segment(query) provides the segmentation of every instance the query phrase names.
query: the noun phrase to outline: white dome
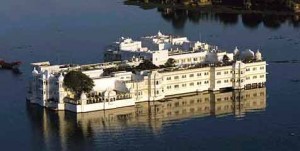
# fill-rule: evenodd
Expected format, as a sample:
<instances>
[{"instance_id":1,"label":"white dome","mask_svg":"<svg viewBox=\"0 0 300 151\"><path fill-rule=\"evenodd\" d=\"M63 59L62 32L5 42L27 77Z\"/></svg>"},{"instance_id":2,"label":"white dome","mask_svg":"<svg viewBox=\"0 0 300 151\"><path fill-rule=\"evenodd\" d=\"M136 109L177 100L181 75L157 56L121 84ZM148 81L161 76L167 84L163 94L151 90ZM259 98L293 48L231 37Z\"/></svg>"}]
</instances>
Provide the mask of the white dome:
<instances>
[{"instance_id":1,"label":"white dome","mask_svg":"<svg viewBox=\"0 0 300 151\"><path fill-rule=\"evenodd\" d=\"M255 59L258 60L262 60L262 55L258 49L257 52L255 54Z\"/></svg>"},{"instance_id":2,"label":"white dome","mask_svg":"<svg viewBox=\"0 0 300 151\"><path fill-rule=\"evenodd\" d=\"M246 50L241 53L243 59L248 58L254 58L254 52L249 49Z\"/></svg>"},{"instance_id":3,"label":"white dome","mask_svg":"<svg viewBox=\"0 0 300 151\"><path fill-rule=\"evenodd\" d=\"M87 98L86 94L83 92L82 91L80 98L82 100L86 100Z\"/></svg>"},{"instance_id":4,"label":"white dome","mask_svg":"<svg viewBox=\"0 0 300 151\"><path fill-rule=\"evenodd\" d=\"M107 90L106 92L105 90L104 96L107 97L111 97L116 96L116 92L112 90Z\"/></svg>"},{"instance_id":5,"label":"white dome","mask_svg":"<svg viewBox=\"0 0 300 151\"><path fill-rule=\"evenodd\" d=\"M233 55L238 55L239 54L239 50L236 46L233 52L235 54Z\"/></svg>"},{"instance_id":6,"label":"white dome","mask_svg":"<svg viewBox=\"0 0 300 151\"><path fill-rule=\"evenodd\" d=\"M38 74L38 72L34 66L33 72L32 70L32 75L34 75L34 76Z\"/></svg>"},{"instance_id":7,"label":"white dome","mask_svg":"<svg viewBox=\"0 0 300 151\"><path fill-rule=\"evenodd\" d=\"M60 75L58 78L59 81L63 81L64 79L64 77L61 72Z\"/></svg>"},{"instance_id":8,"label":"white dome","mask_svg":"<svg viewBox=\"0 0 300 151\"><path fill-rule=\"evenodd\" d=\"M159 36L162 36L163 35L159 30L157 35Z\"/></svg>"}]
</instances>

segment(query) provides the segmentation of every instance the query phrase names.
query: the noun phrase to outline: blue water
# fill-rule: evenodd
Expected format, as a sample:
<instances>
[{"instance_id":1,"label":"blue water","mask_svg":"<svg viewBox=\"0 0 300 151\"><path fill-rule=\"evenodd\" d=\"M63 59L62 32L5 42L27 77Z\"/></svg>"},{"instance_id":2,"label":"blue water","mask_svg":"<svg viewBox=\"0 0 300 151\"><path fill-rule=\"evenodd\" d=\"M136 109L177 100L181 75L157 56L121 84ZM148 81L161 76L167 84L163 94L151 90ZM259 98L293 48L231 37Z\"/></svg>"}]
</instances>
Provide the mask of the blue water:
<instances>
[{"instance_id":1,"label":"blue water","mask_svg":"<svg viewBox=\"0 0 300 151\"><path fill-rule=\"evenodd\" d=\"M158 150L300 150L300 101L300 76L299 63L276 63L272 61L293 60L300 60L300 29L287 20L283 20L275 28L262 23L258 24L255 28L251 28L243 23L241 15L237 16L233 22L228 23L210 16L202 18L198 21L193 21L183 16L184 22L178 27L177 20L173 22L163 18L160 12L156 9L143 10L137 6L124 5L122 0L59 0L45 1L29 0L25 1L13 0L2 0L0 7L0 57L8 61L20 60L24 63L21 67L23 75L16 75L8 71L0 70L0 142L2 150ZM159 29L163 32L187 36L192 40L202 40L230 51L237 45L241 49L250 48L254 50L260 48L263 56L269 63L267 81L267 106L263 111L246 113L245 117L237 118L232 115L221 117L209 116L184 118L180 120L165 120L144 118L122 119L110 121L95 118L87 122L76 121L76 114L50 111L34 106L27 106L25 100L28 81L31 71L29 63L48 60L54 63L88 63L101 62L103 52L107 46L121 36L127 36L135 38L146 35L156 34Z\"/></svg>"}]
</instances>

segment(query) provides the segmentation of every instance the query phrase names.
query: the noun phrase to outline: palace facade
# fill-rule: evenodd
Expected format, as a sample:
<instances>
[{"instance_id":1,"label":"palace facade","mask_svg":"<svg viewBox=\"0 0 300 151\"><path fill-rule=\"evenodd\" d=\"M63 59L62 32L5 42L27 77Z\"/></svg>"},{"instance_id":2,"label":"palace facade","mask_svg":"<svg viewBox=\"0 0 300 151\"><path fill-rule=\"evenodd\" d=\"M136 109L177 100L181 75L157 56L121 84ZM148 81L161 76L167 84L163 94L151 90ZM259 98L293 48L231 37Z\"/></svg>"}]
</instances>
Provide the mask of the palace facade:
<instances>
[{"instance_id":1,"label":"palace facade","mask_svg":"<svg viewBox=\"0 0 300 151\"><path fill-rule=\"evenodd\" d=\"M115 50L107 50L111 54L106 56L112 60L109 62L85 65L72 65L68 64L62 65L52 65L48 62L32 63L33 69L27 101L38 104L45 107L60 110L67 110L75 112L86 112L111 109L129 106L133 106L140 102L155 101L161 100L172 96L207 91L217 91L229 89L249 89L263 87L265 86L267 72L266 71L266 63L262 58L262 54L258 51L255 53L250 50L240 52L237 48L231 53L219 50L216 46L212 46L199 42L191 42L185 37L166 36L159 32L156 36L142 37L143 41L135 41L121 38L121 42L116 43ZM83 93L78 97L64 86L64 77L68 72L73 70L80 71L88 76L93 80L95 85L90 93ZM135 67L145 60L149 60L160 67L156 69L142 70L135 70ZM122 66L133 69L131 71L119 70L107 73L106 70L112 68L118 68ZM174 66L170 67L163 66L171 57L175 60ZM165 56L156 57L156 53L160 54L161 50ZM137 56L138 52L143 52L146 54ZM164 42L160 43L162 37ZM117 58L122 60L114 60Z\"/></svg>"}]
</instances>

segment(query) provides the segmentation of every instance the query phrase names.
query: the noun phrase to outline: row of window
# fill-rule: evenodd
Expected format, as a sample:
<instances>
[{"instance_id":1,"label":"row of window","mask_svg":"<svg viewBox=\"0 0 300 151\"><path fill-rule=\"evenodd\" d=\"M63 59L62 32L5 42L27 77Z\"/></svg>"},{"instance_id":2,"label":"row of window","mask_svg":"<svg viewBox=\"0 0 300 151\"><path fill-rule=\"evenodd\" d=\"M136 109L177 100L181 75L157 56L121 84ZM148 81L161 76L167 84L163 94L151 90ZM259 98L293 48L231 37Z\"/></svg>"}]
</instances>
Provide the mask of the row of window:
<instances>
[{"instance_id":1,"label":"row of window","mask_svg":"<svg viewBox=\"0 0 300 151\"><path fill-rule=\"evenodd\" d=\"M223 74L229 74L229 73L233 73L233 71L224 71L224 73ZM221 71L217 72L216 75L221 75L222 74ZM255 71L257 70L257 67L253 67L252 70ZM265 67L263 66L259 68L261 70L264 70ZM250 71L251 69L250 68L246 68L246 71ZM240 74L243 74L243 71L240 72ZM238 74L238 72L236 74ZM234 73L235 73L235 72Z\"/></svg>"},{"instance_id":2,"label":"row of window","mask_svg":"<svg viewBox=\"0 0 300 151\"><path fill-rule=\"evenodd\" d=\"M180 63L178 62L181 61L181 63L192 62L198 62L199 60L199 62L204 60L205 57L203 56L204 57L194 58L190 58L184 59L176 60L176 63Z\"/></svg>"},{"instance_id":3,"label":"row of window","mask_svg":"<svg viewBox=\"0 0 300 151\"><path fill-rule=\"evenodd\" d=\"M209 81L205 80L207 81L203 81L193 82L187 84L185 83L181 84L181 85L181 87L192 86L198 85L198 86L202 84L209 84ZM179 84L175 84L177 85L173 85L174 88L179 88L180 86ZM168 84L167 89L172 89L172 87L170 84L169 86Z\"/></svg>"},{"instance_id":4,"label":"row of window","mask_svg":"<svg viewBox=\"0 0 300 151\"><path fill-rule=\"evenodd\" d=\"M187 78L187 76L191 78L195 77L196 76L201 77L199 76L205 75L205 76L209 75L209 72L206 72L202 73L198 73L194 74L194 73L186 75L187 74L179 76L174 76L174 80L175 78L176 80L180 78L181 76L182 79ZM172 77L167 77L166 80L172 80Z\"/></svg>"},{"instance_id":5,"label":"row of window","mask_svg":"<svg viewBox=\"0 0 300 151\"><path fill-rule=\"evenodd\" d=\"M265 68L266 67L262 66L258 68L261 70L264 70ZM253 67L252 70L252 71L256 71L257 69L257 67ZM250 68L246 68L246 71L250 71L252 69Z\"/></svg>"},{"instance_id":6,"label":"row of window","mask_svg":"<svg viewBox=\"0 0 300 151\"><path fill-rule=\"evenodd\" d=\"M224 74L228 74L233 72L232 71L224 71ZM221 75L221 72L217 72L216 75Z\"/></svg>"},{"instance_id":7,"label":"row of window","mask_svg":"<svg viewBox=\"0 0 300 151\"><path fill-rule=\"evenodd\" d=\"M266 75L255 76L257 75L253 76L252 75L252 79L257 79L259 77L260 78L264 78L265 76ZM250 80L250 77L246 77L246 80Z\"/></svg>"}]
</instances>

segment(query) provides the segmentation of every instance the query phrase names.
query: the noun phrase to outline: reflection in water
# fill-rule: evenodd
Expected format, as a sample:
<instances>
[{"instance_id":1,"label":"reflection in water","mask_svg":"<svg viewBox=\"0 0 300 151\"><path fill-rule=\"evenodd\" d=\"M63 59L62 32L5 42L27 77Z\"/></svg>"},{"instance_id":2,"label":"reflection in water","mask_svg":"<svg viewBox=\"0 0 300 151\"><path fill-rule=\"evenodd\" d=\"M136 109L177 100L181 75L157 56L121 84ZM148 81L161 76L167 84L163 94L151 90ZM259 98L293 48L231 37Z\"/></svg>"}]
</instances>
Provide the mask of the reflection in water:
<instances>
[{"instance_id":1,"label":"reflection in water","mask_svg":"<svg viewBox=\"0 0 300 151\"><path fill-rule=\"evenodd\" d=\"M240 17L245 27L252 28L257 28L261 23L266 27L270 28L275 29L279 28L281 24L286 22L287 20L294 27L299 27L300 19L299 20L299 15L280 15L270 14L248 13L241 14L233 13L219 13L207 12L196 10L191 10L172 8L158 8L157 11L160 12L162 17L167 21L171 22L174 27L175 28L179 29L184 28L185 24L188 20L192 22L197 23L201 22L201 20L213 20L218 21L226 25L233 25L238 23Z\"/></svg>"},{"instance_id":2,"label":"reflection in water","mask_svg":"<svg viewBox=\"0 0 300 151\"><path fill-rule=\"evenodd\" d=\"M111 135L118 137L127 132L131 127L136 131L140 129L142 131L146 131L150 134L143 133L143 135L159 134L161 130L169 124L183 120L208 116L222 117L228 115L233 115L237 118L243 118L247 112L263 111L266 107L266 88L256 88L258 89L244 90L237 90L225 92L206 92L195 94L190 94L174 96L160 101L139 103L134 107L129 107L110 110L78 114L70 112L66 112L62 111L56 112L40 108L34 105L28 105L27 111L32 123L33 138L36 141L45 141L38 143L50 150L54 147L59 147L59 149L68 149L73 150L88 149L95 145L89 145L96 140L105 137L111 139ZM41 136L44 138L39 138L36 136Z\"/></svg>"}]
</instances>

